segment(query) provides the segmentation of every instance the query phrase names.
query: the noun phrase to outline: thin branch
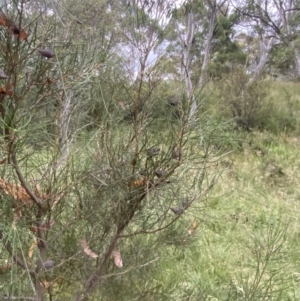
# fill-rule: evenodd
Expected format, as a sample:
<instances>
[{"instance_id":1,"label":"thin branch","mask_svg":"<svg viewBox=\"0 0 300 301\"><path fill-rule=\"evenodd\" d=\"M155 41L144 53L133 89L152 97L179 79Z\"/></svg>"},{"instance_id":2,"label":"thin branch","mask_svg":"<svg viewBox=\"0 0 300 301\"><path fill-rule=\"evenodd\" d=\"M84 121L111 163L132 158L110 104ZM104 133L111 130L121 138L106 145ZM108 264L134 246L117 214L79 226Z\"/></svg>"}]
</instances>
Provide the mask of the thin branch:
<instances>
[{"instance_id":1,"label":"thin branch","mask_svg":"<svg viewBox=\"0 0 300 301\"><path fill-rule=\"evenodd\" d=\"M27 183L24 178L17 161L15 150L13 150L11 154L11 157L13 165L20 181L22 185L31 198L33 199L38 206L39 208L43 208L42 205L42 200L37 197L32 191L27 184Z\"/></svg>"},{"instance_id":2,"label":"thin branch","mask_svg":"<svg viewBox=\"0 0 300 301\"><path fill-rule=\"evenodd\" d=\"M96 290L103 276L103 271L104 273L106 263L115 247L116 246L119 235L119 231L117 231L113 238L112 238L109 246L100 264L96 269L93 274L89 277L85 283L85 290L82 297L80 296L75 300L86 301L88 300L90 295Z\"/></svg>"},{"instance_id":3,"label":"thin branch","mask_svg":"<svg viewBox=\"0 0 300 301\"><path fill-rule=\"evenodd\" d=\"M17 297L13 296L8 296L0 295L1 300L31 300L36 301L36 298L34 297L25 297L21 296Z\"/></svg>"},{"instance_id":4,"label":"thin branch","mask_svg":"<svg viewBox=\"0 0 300 301\"><path fill-rule=\"evenodd\" d=\"M9 240L4 238L3 233L4 232L0 231L0 239L1 239L4 246L12 258L13 258L14 262L22 268L26 270L28 270L28 266L25 263L19 256L14 254L14 251L9 241L7 241ZM33 271L29 270L29 274L33 277L35 277L35 273Z\"/></svg>"},{"instance_id":5,"label":"thin branch","mask_svg":"<svg viewBox=\"0 0 300 301\"><path fill-rule=\"evenodd\" d=\"M13 149L11 155L12 163L15 170L22 185L33 200L34 200L38 207L38 210L36 216L36 226L38 230L37 233L37 239L38 237L40 243L39 244L40 251L45 250L46 246L46 243L44 239L44 236L41 224L41 220L43 215L44 209L42 205L42 200L35 195L29 187L26 182L18 164L14 147L14 145L13 144ZM39 267L38 265L37 269L37 271Z\"/></svg>"},{"instance_id":6,"label":"thin branch","mask_svg":"<svg viewBox=\"0 0 300 301\"><path fill-rule=\"evenodd\" d=\"M278 33L276 34L280 34L281 31L279 27L280 25L280 24L278 25L274 23L274 22L269 15L268 11L267 10L262 8L258 5L256 6L264 13L268 20L271 24L268 26L270 26ZM263 19L263 16L260 17Z\"/></svg>"},{"instance_id":7,"label":"thin branch","mask_svg":"<svg viewBox=\"0 0 300 301\"><path fill-rule=\"evenodd\" d=\"M237 7L231 2L232 6L240 13L254 20L255 18L256 20L258 19L264 24L269 27L270 27L275 30L276 33L279 34L281 33L281 31L279 27L272 21L268 16L267 14L268 19L271 23L271 24L263 18L263 16L255 14L251 14L247 12L244 10L242 10ZM261 7L260 9L265 12Z\"/></svg>"},{"instance_id":8,"label":"thin branch","mask_svg":"<svg viewBox=\"0 0 300 301\"><path fill-rule=\"evenodd\" d=\"M131 267L124 271L119 273L115 273L106 275L102 277L103 279L106 278L113 276L116 276L123 275L134 269L143 267L148 265L151 264L159 259L159 257L156 258L144 264L138 265L140 266L135 266Z\"/></svg>"}]
</instances>

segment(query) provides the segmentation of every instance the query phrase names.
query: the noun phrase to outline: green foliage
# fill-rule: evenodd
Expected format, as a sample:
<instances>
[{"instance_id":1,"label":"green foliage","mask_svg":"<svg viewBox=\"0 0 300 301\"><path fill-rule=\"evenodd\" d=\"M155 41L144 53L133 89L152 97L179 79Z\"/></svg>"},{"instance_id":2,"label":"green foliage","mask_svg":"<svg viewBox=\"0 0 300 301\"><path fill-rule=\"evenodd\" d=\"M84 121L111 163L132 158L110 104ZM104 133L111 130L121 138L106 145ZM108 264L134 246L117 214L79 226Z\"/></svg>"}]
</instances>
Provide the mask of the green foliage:
<instances>
[{"instance_id":1,"label":"green foliage","mask_svg":"<svg viewBox=\"0 0 300 301\"><path fill-rule=\"evenodd\" d=\"M233 39L235 32L234 27L239 21L239 16L236 12L228 16L220 15L218 18L217 25L215 29L214 37L212 45L212 56L213 58L210 63L209 70L210 76L215 79L219 79L223 77L224 74L227 74L239 66L244 66L246 59L246 55L242 50L240 45L237 41Z\"/></svg>"},{"instance_id":2,"label":"green foliage","mask_svg":"<svg viewBox=\"0 0 300 301\"><path fill-rule=\"evenodd\" d=\"M269 108L270 106L267 99L270 84L266 81L261 81L249 82L249 76L245 74L242 69L237 69L227 76L224 76L220 83L220 96L223 102L223 107L229 109L236 122L237 126L244 129L249 130L256 127L260 127L269 112Z\"/></svg>"},{"instance_id":3,"label":"green foliage","mask_svg":"<svg viewBox=\"0 0 300 301\"><path fill-rule=\"evenodd\" d=\"M215 118L225 121L228 129L232 128L236 124L238 128L248 129L258 129L262 131L267 131L278 135L283 132L298 134L300 125L297 117L299 110L298 85L295 83L286 83L265 81L248 84L248 78L242 71L234 76L230 75L230 81L226 76L221 82L212 84L208 89L212 89L212 87L219 87L211 92L210 99L206 106L206 110L209 110Z\"/></svg>"},{"instance_id":4,"label":"green foliage","mask_svg":"<svg viewBox=\"0 0 300 301\"><path fill-rule=\"evenodd\" d=\"M269 100L270 98L270 104L269 113L265 117L261 124L260 128L271 132L277 134L279 134L283 132L288 133L298 133L300 128L299 120L297 117L299 110L298 88L298 84L288 83L283 84L276 82L271 85Z\"/></svg>"},{"instance_id":5,"label":"green foliage","mask_svg":"<svg viewBox=\"0 0 300 301\"><path fill-rule=\"evenodd\" d=\"M281 75L288 76L288 78L291 74L291 68L293 71L295 62L294 59L294 54L292 49L283 43L272 49L270 57L270 63L269 61L273 75L275 72L276 76Z\"/></svg>"}]
</instances>

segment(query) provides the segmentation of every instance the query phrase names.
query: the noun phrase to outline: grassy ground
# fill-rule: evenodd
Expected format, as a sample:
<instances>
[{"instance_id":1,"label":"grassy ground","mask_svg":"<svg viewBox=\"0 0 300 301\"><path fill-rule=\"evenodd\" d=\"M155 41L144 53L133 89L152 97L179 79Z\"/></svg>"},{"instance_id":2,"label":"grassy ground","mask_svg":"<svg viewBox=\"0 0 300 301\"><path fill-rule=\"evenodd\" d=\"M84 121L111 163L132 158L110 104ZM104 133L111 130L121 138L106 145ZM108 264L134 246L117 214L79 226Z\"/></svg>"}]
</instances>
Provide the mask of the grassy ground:
<instances>
[{"instance_id":1,"label":"grassy ground","mask_svg":"<svg viewBox=\"0 0 300 301\"><path fill-rule=\"evenodd\" d=\"M190 246L175 248L174 255L169 263L173 267L168 269L170 284L174 289L174 300L190 296L191 300L300 300L300 291L298 283L300 276L299 258L300 252L300 232L299 228L300 220L299 210L300 192L300 175L299 171L300 163L299 151L300 139L286 136L275 137L267 133L254 132L243 137L244 142L242 150L234 152L219 162L224 171L213 191L205 210L201 212L197 205L187 213L186 217L191 223L196 221L198 226L192 237L192 241Z\"/></svg>"}]
</instances>

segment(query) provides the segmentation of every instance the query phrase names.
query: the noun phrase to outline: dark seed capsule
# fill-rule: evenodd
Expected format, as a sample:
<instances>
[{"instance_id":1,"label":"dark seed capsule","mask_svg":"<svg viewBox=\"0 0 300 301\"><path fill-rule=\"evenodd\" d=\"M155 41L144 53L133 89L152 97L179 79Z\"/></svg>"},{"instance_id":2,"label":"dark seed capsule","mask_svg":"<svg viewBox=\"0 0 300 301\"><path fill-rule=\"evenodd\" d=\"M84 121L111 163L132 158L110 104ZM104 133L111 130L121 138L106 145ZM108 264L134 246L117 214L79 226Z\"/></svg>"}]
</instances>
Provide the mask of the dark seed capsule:
<instances>
[{"instance_id":1,"label":"dark seed capsule","mask_svg":"<svg viewBox=\"0 0 300 301\"><path fill-rule=\"evenodd\" d=\"M182 208L176 207L172 207L169 209L171 209L173 213L177 215L181 214L184 210Z\"/></svg>"},{"instance_id":2,"label":"dark seed capsule","mask_svg":"<svg viewBox=\"0 0 300 301\"><path fill-rule=\"evenodd\" d=\"M163 169L159 169L155 171L155 175L159 178L161 178L165 176L166 176L166 171Z\"/></svg>"},{"instance_id":3,"label":"dark seed capsule","mask_svg":"<svg viewBox=\"0 0 300 301\"><path fill-rule=\"evenodd\" d=\"M134 121L135 113L136 112L130 112L124 116L123 119L125 121Z\"/></svg>"},{"instance_id":4,"label":"dark seed capsule","mask_svg":"<svg viewBox=\"0 0 300 301\"><path fill-rule=\"evenodd\" d=\"M14 34L20 34L20 29L15 25L14 24L12 30Z\"/></svg>"},{"instance_id":5,"label":"dark seed capsule","mask_svg":"<svg viewBox=\"0 0 300 301\"><path fill-rule=\"evenodd\" d=\"M181 155L180 149L178 147L174 147L172 151L172 158L177 159L179 159Z\"/></svg>"},{"instance_id":6,"label":"dark seed capsule","mask_svg":"<svg viewBox=\"0 0 300 301\"><path fill-rule=\"evenodd\" d=\"M168 103L172 106L175 107L179 105L180 104L180 100L172 100Z\"/></svg>"},{"instance_id":7,"label":"dark seed capsule","mask_svg":"<svg viewBox=\"0 0 300 301\"><path fill-rule=\"evenodd\" d=\"M147 150L148 156L153 156L158 155L158 154L160 150L160 148L156 146L152 147Z\"/></svg>"},{"instance_id":8,"label":"dark seed capsule","mask_svg":"<svg viewBox=\"0 0 300 301\"><path fill-rule=\"evenodd\" d=\"M138 174L143 176L147 175L147 170L146 169L142 169L138 172L140 173Z\"/></svg>"},{"instance_id":9,"label":"dark seed capsule","mask_svg":"<svg viewBox=\"0 0 300 301\"><path fill-rule=\"evenodd\" d=\"M182 205L185 210L189 205L189 203L188 199L186 199L182 201Z\"/></svg>"},{"instance_id":10,"label":"dark seed capsule","mask_svg":"<svg viewBox=\"0 0 300 301\"><path fill-rule=\"evenodd\" d=\"M49 49L41 49L43 50L38 50L43 56L47 58L51 58L55 56L53 55L55 55L53 51Z\"/></svg>"},{"instance_id":11,"label":"dark seed capsule","mask_svg":"<svg viewBox=\"0 0 300 301\"><path fill-rule=\"evenodd\" d=\"M45 269L50 269L54 266L55 262L52 260L48 260L44 262L44 265Z\"/></svg>"},{"instance_id":12,"label":"dark seed capsule","mask_svg":"<svg viewBox=\"0 0 300 301\"><path fill-rule=\"evenodd\" d=\"M8 77L5 73L3 69L0 69L0 79L7 79Z\"/></svg>"}]
</instances>

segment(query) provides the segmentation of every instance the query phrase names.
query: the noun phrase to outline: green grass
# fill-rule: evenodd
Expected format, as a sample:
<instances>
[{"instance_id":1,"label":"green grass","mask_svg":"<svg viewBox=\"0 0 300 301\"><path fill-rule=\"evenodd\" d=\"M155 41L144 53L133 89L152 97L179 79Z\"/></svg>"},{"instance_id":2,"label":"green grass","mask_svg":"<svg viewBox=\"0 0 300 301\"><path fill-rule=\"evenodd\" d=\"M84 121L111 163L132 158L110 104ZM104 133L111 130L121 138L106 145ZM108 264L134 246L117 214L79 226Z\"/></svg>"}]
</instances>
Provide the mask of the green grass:
<instances>
[{"instance_id":1,"label":"green grass","mask_svg":"<svg viewBox=\"0 0 300 301\"><path fill-rule=\"evenodd\" d=\"M191 241L191 245L181 249L183 258L179 260L172 258L171 262L177 262L165 277L165 281L171 281L175 275L180 278L176 280L178 286L172 300L179 300L185 297L180 286L186 285L192 300L299 300L300 290L297 284L300 273L299 263L300 247L300 232L299 228L300 220L299 208L300 192L300 175L299 171L300 163L299 149L300 139L284 135L276 137L266 132L243 134L243 151L236 151L224 158L219 164L222 168L226 167L213 190L208 205L203 212L198 211L196 204L184 217L191 222L198 221L198 227Z\"/></svg>"}]
</instances>

